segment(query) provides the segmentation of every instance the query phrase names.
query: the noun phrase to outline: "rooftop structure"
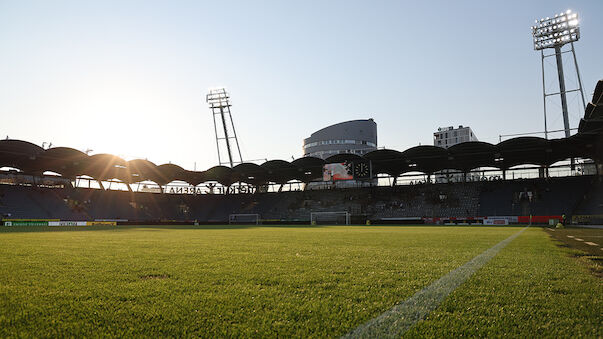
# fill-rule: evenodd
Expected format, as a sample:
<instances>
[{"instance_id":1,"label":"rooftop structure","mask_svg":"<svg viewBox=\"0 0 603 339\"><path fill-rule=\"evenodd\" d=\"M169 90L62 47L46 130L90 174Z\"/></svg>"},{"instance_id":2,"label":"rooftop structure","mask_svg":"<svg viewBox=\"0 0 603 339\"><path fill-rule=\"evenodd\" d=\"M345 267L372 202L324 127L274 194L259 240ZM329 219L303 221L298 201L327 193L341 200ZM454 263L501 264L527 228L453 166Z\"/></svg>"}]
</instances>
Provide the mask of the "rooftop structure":
<instances>
[{"instance_id":1,"label":"rooftop structure","mask_svg":"<svg viewBox=\"0 0 603 339\"><path fill-rule=\"evenodd\" d=\"M329 126L312 133L310 137L305 139L303 144L304 156L310 156L325 159L333 155L351 153L349 154L363 155L369 152L377 149L377 126L373 119L355 120L340 123Z\"/></svg>"},{"instance_id":2,"label":"rooftop structure","mask_svg":"<svg viewBox=\"0 0 603 339\"><path fill-rule=\"evenodd\" d=\"M465 126L459 125L458 129L452 126L448 127L440 127L437 132L434 132L434 146L442 147L446 149L454 145L465 142L474 141L479 141L475 135L472 130L469 126Z\"/></svg>"}]
</instances>

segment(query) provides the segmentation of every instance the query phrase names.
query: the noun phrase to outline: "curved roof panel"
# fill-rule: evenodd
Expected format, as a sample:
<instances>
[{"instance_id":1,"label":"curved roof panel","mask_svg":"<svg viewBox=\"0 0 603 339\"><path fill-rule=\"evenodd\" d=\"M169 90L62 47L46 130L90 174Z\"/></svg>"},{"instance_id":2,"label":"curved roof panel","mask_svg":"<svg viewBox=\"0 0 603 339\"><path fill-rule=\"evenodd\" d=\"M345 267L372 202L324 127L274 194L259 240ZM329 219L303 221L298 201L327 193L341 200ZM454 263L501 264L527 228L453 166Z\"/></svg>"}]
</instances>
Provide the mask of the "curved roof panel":
<instances>
[{"instance_id":1,"label":"curved roof panel","mask_svg":"<svg viewBox=\"0 0 603 339\"><path fill-rule=\"evenodd\" d=\"M325 163L342 163L348 161L352 161L350 162L357 161L364 161L364 158L358 155L350 153L339 153L341 154L336 154L329 157L325 159Z\"/></svg>"},{"instance_id":2,"label":"curved roof panel","mask_svg":"<svg viewBox=\"0 0 603 339\"><path fill-rule=\"evenodd\" d=\"M601 138L603 135L579 134L575 134L569 138L559 139L561 141L565 144L565 147L569 150L567 154L570 154L566 159L570 157L578 157L595 159L599 158L599 159L603 156L603 152L599 151L597 147L597 138Z\"/></svg>"},{"instance_id":3,"label":"curved roof panel","mask_svg":"<svg viewBox=\"0 0 603 339\"><path fill-rule=\"evenodd\" d=\"M230 167L222 166L215 166L211 168L204 172L203 182L210 181L216 181L225 186L229 186L236 181L234 171Z\"/></svg>"},{"instance_id":4,"label":"curved roof panel","mask_svg":"<svg viewBox=\"0 0 603 339\"><path fill-rule=\"evenodd\" d=\"M185 170L177 176L174 176L175 179L169 181L168 183L175 180L180 180L188 183L191 185L196 186L204 182L209 181L211 180L207 178L205 170L204 172L192 171Z\"/></svg>"},{"instance_id":5,"label":"curved roof panel","mask_svg":"<svg viewBox=\"0 0 603 339\"><path fill-rule=\"evenodd\" d=\"M159 184L161 184L155 180L159 179L159 175L156 164L144 159L134 159L136 160L131 160L126 163L128 173L130 177L128 182L138 182L142 181L149 180L153 181Z\"/></svg>"},{"instance_id":6,"label":"curved roof panel","mask_svg":"<svg viewBox=\"0 0 603 339\"><path fill-rule=\"evenodd\" d=\"M315 157L308 156L297 159L290 163L297 168L297 172L294 178L304 182L308 182L322 178L323 172L323 167L326 162L322 159Z\"/></svg>"},{"instance_id":7,"label":"curved roof panel","mask_svg":"<svg viewBox=\"0 0 603 339\"><path fill-rule=\"evenodd\" d=\"M535 137L518 137L501 142L496 146L501 158L499 158L499 168L506 169L518 165L526 164L547 165L551 164L550 154L552 150L547 140L543 138Z\"/></svg>"},{"instance_id":8,"label":"curved roof panel","mask_svg":"<svg viewBox=\"0 0 603 339\"><path fill-rule=\"evenodd\" d=\"M192 184L194 183L188 181L191 177L183 168L177 165L173 164L163 164L156 167L156 177L154 181L162 185L166 184L173 181L184 181ZM202 173L200 172L192 172L195 173Z\"/></svg>"},{"instance_id":9,"label":"curved roof panel","mask_svg":"<svg viewBox=\"0 0 603 339\"><path fill-rule=\"evenodd\" d=\"M0 140L0 167L4 167L4 166L17 168L28 173L41 174L42 170L37 162L39 155L45 152L43 148L32 143L19 140L9 139L7 140Z\"/></svg>"},{"instance_id":10,"label":"curved roof panel","mask_svg":"<svg viewBox=\"0 0 603 339\"><path fill-rule=\"evenodd\" d=\"M294 165L286 161L282 160L272 160L264 163L260 166L267 171L266 176L267 174L268 181L272 181L278 183L285 183L293 179L297 179L298 173L298 168Z\"/></svg>"},{"instance_id":11,"label":"curved roof panel","mask_svg":"<svg viewBox=\"0 0 603 339\"><path fill-rule=\"evenodd\" d=\"M241 163L232 168L235 175L235 181L245 182L251 184L258 184L265 183L268 179L267 175L268 171L264 168L256 164L252 163Z\"/></svg>"},{"instance_id":12,"label":"curved roof panel","mask_svg":"<svg viewBox=\"0 0 603 339\"><path fill-rule=\"evenodd\" d=\"M426 173L432 173L444 169L449 168L448 161L448 152L443 148L435 146L422 145L413 147L403 152L402 153L408 165L408 169L405 171L418 171Z\"/></svg>"},{"instance_id":13,"label":"curved roof panel","mask_svg":"<svg viewBox=\"0 0 603 339\"><path fill-rule=\"evenodd\" d=\"M305 168L314 166L318 166L322 167L325 163L323 159L315 157L307 156L309 157L304 157L296 159L295 160L291 162L291 164L300 168Z\"/></svg>"},{"instance_id":14,"label":"curved roof panel","mask_svg":"<svg viewBox=\"0 0 603 339\"><path fill-rule=\"evenodd\" d=\"M458 170L467 171L481 167L496 167L495 158L496 146L489 143L476 141L466 142L451 146L448 150L450 163L450 167Z\"/></svg>"},{"instance_id":15,"label":"curved roof panel","mask_svg":"<svg viewBox=\"0 0 603 339\"><path fill-rule=\"evenodd\" d=\"M385 173L390 175L395 176L407 171L409 165L406 163L404 155L400 152L395 150L385 149L379 149L368 153L363 156L366 159L371 161L372 165L372 170L373 174Z\"/></svg>"},{"instance_id":16,"label":"curved roof panel","mask_svg":"<svg viewBox=\"0 0 603 339\"><path fill-rule=\"evenodd\" d=\"M87 167L83 170L86 174L98 180L106 180L115 178L127 182L131 182L126 168L126 161L119 157L109 154L97 154L89 157L87 163Z\"/></svg>"},{"instance_id":17,"label":"curved roof panel","mask_svg":"<svg viewBox=\"0 0 603 339\"><path fill-rule=\"evenodd\" d=\"M73 178L79 175L85 174L83 170L87 167L88 155L76 149L65 147L56 147L45 150L41 157L42 165L43 169L57 173L69 178Z\"/></svg>"}]
</instances>

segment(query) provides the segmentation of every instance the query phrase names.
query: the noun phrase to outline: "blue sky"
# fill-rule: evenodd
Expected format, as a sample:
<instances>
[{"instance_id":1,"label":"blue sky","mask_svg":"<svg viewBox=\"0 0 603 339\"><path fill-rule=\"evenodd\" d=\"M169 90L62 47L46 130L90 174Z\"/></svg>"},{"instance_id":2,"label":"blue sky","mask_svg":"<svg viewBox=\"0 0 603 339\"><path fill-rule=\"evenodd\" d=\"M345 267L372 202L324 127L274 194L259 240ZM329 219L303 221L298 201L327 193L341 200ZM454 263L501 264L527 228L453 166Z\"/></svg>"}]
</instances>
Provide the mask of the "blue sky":
<instances>
[{"instance_id":1,"label":"blue sky","mask_svg":"<svg viewBox=\"0 0 603 339\"><path fill-rule=\"evenodd\" d=\"M127 159L146 158L158 164L170 162L189 168L206 169L218 163L211 116L204 98L209 87L225 86L232 93L233 115L245 159L289 159L302 156L302 139L321 128L344 120L374 118L378 125L379 146L401 150L420 144L432 144L432 134L439 126L470 125L480 140L497 143L499 134L543 131L540 55L533 50L530 28L534 19L571 9L581 14L582 39L575 46L588 101L597 80L603 78L603 46L600 41L603 30L603 1L296 1L0 1L0 135L39 143L51 141L57 145L117 154ZM550 100L549 129L562 128L559 99ZM571 125L575 128L582 113L577 95L569 97ZM572 59L566 59L567 87L575 87ZM553 72L546 82L552 92L557 84ZM553 57L546 69L553 71Z\"/></svg>"}]
</instances>

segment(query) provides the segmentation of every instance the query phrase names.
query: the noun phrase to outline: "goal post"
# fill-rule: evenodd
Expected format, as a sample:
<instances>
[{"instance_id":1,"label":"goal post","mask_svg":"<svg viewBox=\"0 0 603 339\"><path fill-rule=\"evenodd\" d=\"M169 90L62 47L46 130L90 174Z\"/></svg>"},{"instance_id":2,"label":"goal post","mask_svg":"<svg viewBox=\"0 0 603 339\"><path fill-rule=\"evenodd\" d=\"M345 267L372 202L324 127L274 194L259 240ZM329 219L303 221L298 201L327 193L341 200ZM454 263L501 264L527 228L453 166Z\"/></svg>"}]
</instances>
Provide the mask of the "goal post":
<instances>
[{"instance_id":1,"label":"goal post","mask_svg":"<svg viewBox=\"0 0 603 339\"><path fill-rule=\"evenodd\" d=\"M229 217L229 224L252 224L259 225L260 223L260 219L259 214L230 214Z\"/></svg>"},{"instance_id":2,"label":"goal post","mask_svg":"<svg viewBox=\"0 0 603 339\"><path fill-rule=\"evenodd\" d=\"M323 224L350 225L351 216L349 212L345 211L337 211L333 212L310 212L310 221L312 225Z\"/></svg>"}]
</instances>

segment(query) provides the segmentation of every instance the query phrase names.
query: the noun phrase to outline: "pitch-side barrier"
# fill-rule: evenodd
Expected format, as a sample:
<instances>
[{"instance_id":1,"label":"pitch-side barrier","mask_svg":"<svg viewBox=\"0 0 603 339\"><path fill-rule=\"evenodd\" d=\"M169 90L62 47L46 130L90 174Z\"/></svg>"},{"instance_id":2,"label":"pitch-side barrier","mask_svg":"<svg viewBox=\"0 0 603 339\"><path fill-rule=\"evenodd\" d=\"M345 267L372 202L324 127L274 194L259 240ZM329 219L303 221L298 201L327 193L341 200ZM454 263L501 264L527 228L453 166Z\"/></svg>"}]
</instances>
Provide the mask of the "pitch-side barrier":
<instances>
[{"instance_id":1,"label":"pitch-side barrier","mask_svg":"<svg viewBox=\"0 0 603 339\"><path fill-rule=\"evenodd\" d=\"M511 224L538 225L555 225L563 220L563 215L517 216L494 216L472 217L393 217L374 219L365 216L357 215L351 215L351 224L356 225L416 225L420 224L433 225L507 225ZM11 227L22 226L99 226L103 225L107 226L132 225L222 225L229 223L225 220L210 220L206 221L190 220L138 220L116 219L76 220L44 219L2 219L0 225ZM258 222L253 224L274 225L306 225L310 224L310 220L264 219L258 219ZM580 216L582 221L586 216Z\"/></svg>"},{"instance_id":2,"label":"pitch-side barrier","mask_svg":"<svg viewBox=\"0 0 603 339\"><path fill-rule=\"evenodd\" d=\"M116 226L118 221L70 221L55 219L2 219L2 225L8 227L31 226L97 226L101 225L110 226Z\"/></svg>"}]
</instances>

